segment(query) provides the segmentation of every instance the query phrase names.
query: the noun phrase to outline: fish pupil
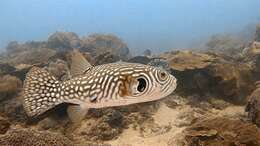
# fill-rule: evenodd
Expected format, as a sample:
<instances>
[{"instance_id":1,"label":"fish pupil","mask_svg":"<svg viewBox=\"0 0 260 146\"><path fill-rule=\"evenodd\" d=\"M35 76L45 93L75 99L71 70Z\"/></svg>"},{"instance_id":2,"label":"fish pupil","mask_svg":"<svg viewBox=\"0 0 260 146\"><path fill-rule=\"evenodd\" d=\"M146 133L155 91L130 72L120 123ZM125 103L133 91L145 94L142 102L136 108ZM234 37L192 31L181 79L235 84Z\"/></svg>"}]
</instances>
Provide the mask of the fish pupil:
<instances>
[{"instance_id":1,"label":"fish pupil","mask_svg":"<svg viewBox=\"0 0 260 146\"><path fill-rule=\"evenodd\" d=\"M141 78L137 79L139 84L138 85L137 89L139 92L143 92L144 91L146 87L146 83L145 79Z\"/></svg>"}]
</instances>

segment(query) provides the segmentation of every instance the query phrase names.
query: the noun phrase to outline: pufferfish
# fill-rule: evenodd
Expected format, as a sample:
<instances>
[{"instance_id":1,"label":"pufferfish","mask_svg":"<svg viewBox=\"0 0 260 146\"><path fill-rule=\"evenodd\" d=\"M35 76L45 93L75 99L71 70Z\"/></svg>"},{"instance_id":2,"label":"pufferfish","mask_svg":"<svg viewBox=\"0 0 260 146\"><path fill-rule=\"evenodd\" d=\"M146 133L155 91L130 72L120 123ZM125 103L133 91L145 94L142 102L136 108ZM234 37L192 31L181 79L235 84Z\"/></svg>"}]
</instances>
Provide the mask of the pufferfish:
<instances>
[{"instance_id":1,"label":"pufferfish","mask_svg":"<svg viewBox=\"0 0 260 146\"><path fill-rule=\"evenodd\" d=\"M99 108L121 106L158 100L167 96L175 90L177 85L177 79L172 75L160 68L142 64L121 62L105 64L93 67L83 56L79 51L75 50L71 54L71 66L70 70L72 77L68 80L63 82L59 81L47 71L38 67L34 67L27 73L24 85L23 105L26 112L29 117L35 117L39 116L62 103L67 103L68 105L67 112L68 116L72 122L81 122L90 108Z\"/></svg>"}]
</instances>

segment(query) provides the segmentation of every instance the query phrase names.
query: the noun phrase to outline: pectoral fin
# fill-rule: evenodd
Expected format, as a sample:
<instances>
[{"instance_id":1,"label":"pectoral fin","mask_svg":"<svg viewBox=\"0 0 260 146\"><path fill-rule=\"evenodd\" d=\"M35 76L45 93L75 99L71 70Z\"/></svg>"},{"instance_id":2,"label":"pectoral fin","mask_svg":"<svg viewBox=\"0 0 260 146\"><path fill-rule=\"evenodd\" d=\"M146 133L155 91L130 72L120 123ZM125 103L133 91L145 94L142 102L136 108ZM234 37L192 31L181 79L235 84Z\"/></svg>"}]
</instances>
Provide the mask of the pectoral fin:
<instances>
[{"instance_id":1,"label":"pectoral fin","mask_svg":"<svg viewBox=\"0 0 260 146\"><path fill-rule=\"evenodd\" d=\"M67 112L69 117L73 124L74 123L80 123L84 118L88 111L88 108L84 107L86 106L79 105L69 105L67 109Z\"/></svg>"}]
</instances>

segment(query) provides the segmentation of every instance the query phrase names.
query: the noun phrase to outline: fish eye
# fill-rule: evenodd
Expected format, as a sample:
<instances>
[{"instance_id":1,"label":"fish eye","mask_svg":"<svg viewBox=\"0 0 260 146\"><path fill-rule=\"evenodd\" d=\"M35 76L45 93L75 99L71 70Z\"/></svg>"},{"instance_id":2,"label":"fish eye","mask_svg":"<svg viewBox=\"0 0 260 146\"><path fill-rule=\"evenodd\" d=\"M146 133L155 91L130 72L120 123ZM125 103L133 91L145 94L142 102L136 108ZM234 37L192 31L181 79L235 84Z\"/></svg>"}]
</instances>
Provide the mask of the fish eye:
<instances>
[{"instance_id":1,"label":"fish eye","mask_svg":"<svg viewBox=\"0 0 260 146\"><path fill-rule=\"evenodd\" d=\"M147 84L145 79L143 78L139 78L138 80L137 78L138 84L137 89L139 92L143 92L146 88Z\"/></svg>"}]
</instances>

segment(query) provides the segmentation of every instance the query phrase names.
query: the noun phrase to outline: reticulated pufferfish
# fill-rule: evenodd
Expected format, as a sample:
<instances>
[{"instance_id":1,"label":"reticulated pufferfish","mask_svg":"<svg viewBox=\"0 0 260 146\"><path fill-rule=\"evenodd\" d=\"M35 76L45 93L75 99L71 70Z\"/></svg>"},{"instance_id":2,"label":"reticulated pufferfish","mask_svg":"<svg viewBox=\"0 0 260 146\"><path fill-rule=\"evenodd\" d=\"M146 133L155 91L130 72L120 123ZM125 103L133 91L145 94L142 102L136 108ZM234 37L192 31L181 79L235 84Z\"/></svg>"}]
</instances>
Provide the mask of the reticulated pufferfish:
<instances>
[{"instance_id":1,"label":"reticulated pufferfish","mask_svg":"<svg viewBox=\"0 0 260 146\"><path fill-rule=\"evenodd\" d=\"M49 110L62 103L68 103L69 105L67 111L68 115L72 122L80 122L85 116L89 108L99 108L119 106L134 104L158 100L169 95L176 89L177 81L175 77L162 69L146 65L133 63L120 62L101 65L92 67L79 51L73 50L71 60L71 71L72 79L63 82L59 81L53 76L45 70L37 67L33 67L26 76L24 86L23 105L26 112L29 117L39 116Z\"/></svg>"}]
</instances>

